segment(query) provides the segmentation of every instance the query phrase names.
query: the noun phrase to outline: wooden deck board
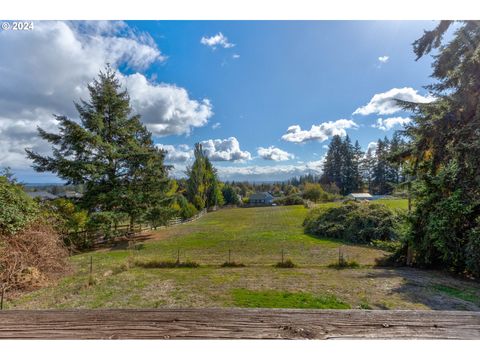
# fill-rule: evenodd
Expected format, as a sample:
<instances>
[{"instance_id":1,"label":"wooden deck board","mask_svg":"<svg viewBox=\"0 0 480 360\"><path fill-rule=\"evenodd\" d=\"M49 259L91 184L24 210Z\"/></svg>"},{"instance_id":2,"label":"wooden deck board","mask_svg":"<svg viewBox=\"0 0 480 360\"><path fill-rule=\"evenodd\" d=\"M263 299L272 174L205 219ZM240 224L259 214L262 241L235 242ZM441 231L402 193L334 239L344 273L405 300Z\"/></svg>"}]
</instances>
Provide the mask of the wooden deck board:
<instances>
[{"instance_id":1,"label":"wooden deck board","mask_svg":"<svg viewBox=\"0 0 480 360\"><path fill-rule=\"evenodd\" d=\"M332 310L254 309L113 309L109 310L46 310L24 311L16 310L0 311L0 339L328 339L349 338L384 339L480 339L480 312L452 311L424 311L402 310L394 311L372 310Z\"/></svg>"}]
</instances>

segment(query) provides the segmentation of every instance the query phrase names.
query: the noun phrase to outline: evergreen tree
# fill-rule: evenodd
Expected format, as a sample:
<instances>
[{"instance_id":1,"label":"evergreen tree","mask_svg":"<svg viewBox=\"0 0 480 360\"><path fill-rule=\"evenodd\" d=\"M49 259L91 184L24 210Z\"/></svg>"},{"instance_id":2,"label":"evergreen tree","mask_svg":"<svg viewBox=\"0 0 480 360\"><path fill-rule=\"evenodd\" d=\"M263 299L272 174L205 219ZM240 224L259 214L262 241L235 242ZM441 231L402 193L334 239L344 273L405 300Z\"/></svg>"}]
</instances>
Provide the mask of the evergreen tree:
<instances>
[{"instance_id":1,"label":"evergreen tree","mask_svg":"<svg viewBox=\"0 0 480 360\"><path fill-rule=\"evenodd\" d=\"M196 143L194 149L194 155L195 159L192 166L188 167L186 173L188 177L187 182L187 199L199 210L203 209L207 207L222 206L224 201L217 175L217 172L204 152L200 143Z\"/></svg>"},{"instance_id":2,"label":"evergreen tree","mask_svg":"<svg viewBox=\"0 0 480 360\"><path fill-rule=\"evenodd\" d=\"M441 21L434 30L425 32L423 36L414 43L414 51L418 59L436 49L440 50L434 57L432 76L438 81L434 84L428 87L437 100L429 104L418 104L402 102L405 108L414 111L413 120L405 132L410 140L407 151L401 157L406 167L411 167L415 179L415 206L410 218L409 236L405 247L408 260L414 263L431 266L440 266L458 272L466 272L480 277L480 145L478 133L480 126L480 64L479 60L480 46L480 27L477 21L465 21L460 23L452 38L448 43L444 43L443 36L451 25L452 21Z\"/></svg>"},{"instance_id":3,"label":"evergreen tree","mask_svg":"<svg viewBox=\"0 0 480 360\"><path fill-rule=\"evenodd\" d=\"M345 195L357 190L356 178L355 159L354 148L352 144L348 135L347 135L343 141L341 147L341 186L340 184L341 193Z\"/></svg>"},{"instance_id":4,"label":"evergreen tree","mask_svg":"<svg viewBox=\"0 0 480 360\"><path fill-rule=\"evenodd\" d=\"M122 90L114 71L108 65L105 72L100 72L98 79L88 86L90 101L83 100L75 105L80 117L79 123L64 116L55 116L59 124L59 134L49 133L42 129L38 129L40 136L52 144L52 156L44 156L27 149L27 156L34 161L34 170L41 172L53 172L70 184L84 185L84 193L80 205L91 212L124 213L128 215L132 224L151 206L158 204L164 200L164 190L168 183L167 173L169 168L164 165L165 152L156 148L153 143L151 134L140 121L140 115L131 115L128 91Z\"/></svg>"},{"instance_id":5,"label":"evergreen tree","mask_svg":"<svg viewBox=\"0 0 480 360\"><path fill-rule=\"evenodd\" d=\"M356 191L362 191L363 187L362 170L362 162L364 155L364 154L358 141L359 140L356 140L353 151L353 176L354 182L353 189Z\"/></svg>"},{"instance_id":6,"label":"evergreen tree","mask_svg":"<svg viewBox=\"0 0 480 360\"><path fill-rule=\"evenodd\" d=\"M361 162L360 166L360 170L363 181L369 192L373 194L373 171L375 167L376 161L375 150L371 147L369 147L366 152Z\"/></svg>"},{"instance_id":7,"label":"evergreen tree","mask_svg":"<svg viewBox=\"0 0 480 360\"><path fill-rule=\"evenodd\" d=\"M334 135L330 143L324 163L323 170L322 183L327 184L331 183L335 183L342 191L343 187L342 164L342 138L338 135Z\"/></svg>"}]
</instances>

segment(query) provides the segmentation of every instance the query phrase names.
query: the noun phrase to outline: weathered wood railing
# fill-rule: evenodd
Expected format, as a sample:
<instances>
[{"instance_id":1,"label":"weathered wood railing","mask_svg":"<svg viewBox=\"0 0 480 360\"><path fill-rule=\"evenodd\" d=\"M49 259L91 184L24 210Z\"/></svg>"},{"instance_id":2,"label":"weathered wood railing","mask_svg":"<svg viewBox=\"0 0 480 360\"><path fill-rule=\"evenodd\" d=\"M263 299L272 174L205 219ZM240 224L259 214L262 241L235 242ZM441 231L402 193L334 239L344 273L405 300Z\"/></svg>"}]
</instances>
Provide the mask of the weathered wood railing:
<instances>
[{"instance_id":1,"label":"weathered wood railing","mask_svg":"<svg viewBox=\"0 0 480 360\"><path fill-rule=\"evenodd\" d=\"M16 310L0 311L0 339L176 339L331 339L346 338L389 339L480 339L480 313L463 311L363 310L326 310L228 309L216 309L105 310L64 310L24 311Z\"/></svg>"}]
</instances>

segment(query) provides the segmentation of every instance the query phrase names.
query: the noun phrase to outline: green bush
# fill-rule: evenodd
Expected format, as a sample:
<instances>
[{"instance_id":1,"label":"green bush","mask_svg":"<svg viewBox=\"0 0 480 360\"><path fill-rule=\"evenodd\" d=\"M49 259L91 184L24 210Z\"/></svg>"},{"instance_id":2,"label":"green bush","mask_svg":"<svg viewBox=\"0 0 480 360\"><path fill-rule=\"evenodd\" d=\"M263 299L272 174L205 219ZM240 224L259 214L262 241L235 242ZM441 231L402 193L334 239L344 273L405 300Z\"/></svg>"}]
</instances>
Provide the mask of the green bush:
<instances>
[{"instance_id":1,"label":"green bush","mask_svg":"<svg viewBox=\"0 0 480 360\"><path fill-rule=\"evenodd\" d=\"M299 195L298 194L295 194L291 195L279 198L275 200L275 204L276 203L279 205L304 205L305 203L304 199Z\"/></svg>"},{"instance_id":2,"label":"green bush","mask_svg":"<svg viewBox=\"0 0 480 360\"><path fill-rule=\"evenodd\" d=\"M0 235L11 235L23 229L38 216L39 210L37 203L28 196L24 191L21 186L17 184L7 176L0 176Z\"/></svg>"},{"instance_id":3,"label":"green bush","mask_svg":"<svg viewBox=\"0 0 480 360\"><path fill-rule=\"evenodd\" d=\"M466 267L467 271L478 276L479 276L480 272L480 218L476 219L477 226L471 229L468 233L468 242L466 246L465 256L466 258Z\"/></svg>"},{"instance_id":4,"label":"green bush","mask_svg":"<svg viewBox=\"0 0 480 360\"><path fill-rule=\"evenodd\" d=\"M373 246L377 248L388 252L392 252L392 253L397 251L401 248L402 244L400 241L388 241L378 240L374 240L371 242L372 246Z\"/></svg>"},{"instance_id":5,"label":"green bush","mask_svg":"<svg viewBox=\"0 0 480 360\"><path fill-rule=\"evenodd\" d=\"M382 204L364 203L350 201L345 203L337 207L326 208L317 208L310 211L303 224L306 232L320 236L339 239L350 242L364 244L370 244L373 240L390 241L397 239L397 229L398 215Z\"/></svg>"}]
</instances>

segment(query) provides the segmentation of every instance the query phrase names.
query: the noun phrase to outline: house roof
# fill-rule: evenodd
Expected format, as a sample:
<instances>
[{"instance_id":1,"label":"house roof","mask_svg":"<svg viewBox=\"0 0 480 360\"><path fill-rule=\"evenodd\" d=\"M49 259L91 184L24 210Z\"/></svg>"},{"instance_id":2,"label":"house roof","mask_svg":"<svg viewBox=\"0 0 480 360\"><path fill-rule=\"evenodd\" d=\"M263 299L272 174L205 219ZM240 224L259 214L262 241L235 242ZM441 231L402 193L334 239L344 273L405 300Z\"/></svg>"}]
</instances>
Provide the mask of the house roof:
<instances>
[{"instance_id":1,"label":"house roof","mask_svg":"<svg viewBox=\"0 0 480 360\"><path fill-rule=\"evenodd\" d=\"M62 197L69 199L72 198L81 198L83 196L82 194L75 191L70 191L68 190L61 193L57 196Z\"/></svg>"},{"instance_id":2,"label":"house roof","mask_svg":"<svg viewBox=\"0 0 480 360\"><path fill-rule=\"evenodd\" d=\"M355 198L372 198L372 195L368 193L351 193L347 196L351 196Z\"/></svg>"},{"instance_id":3,"label":"house roof","mask_svg":"<svg viewBox=\"0 0 480 360\"><path fill-rule=\"evenodd\" d=\"M57 198L57 196L46 191L35 191L33 192L26 192L28 196L29 196L32 198L39 198L43 200L52 200Z\"/></svg>"},{"instance_id":4,"label":"house roof","mask_svg":"<svg viewBox=\"0 0 480 360\"><path fill-rule=\"evenodd\" d=\"M254 194L253 194L248 198L251 200L257 200L272 199L274 198L270 193L266 192L259 192Z\"/></svg>"}]
</instances>

